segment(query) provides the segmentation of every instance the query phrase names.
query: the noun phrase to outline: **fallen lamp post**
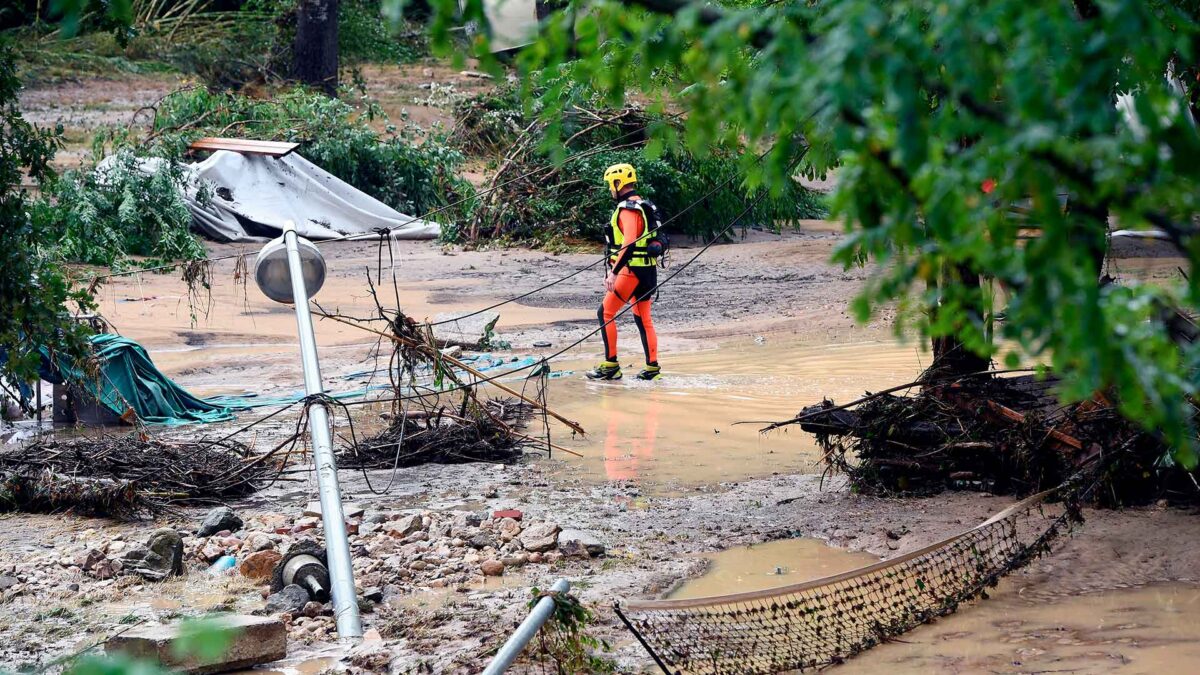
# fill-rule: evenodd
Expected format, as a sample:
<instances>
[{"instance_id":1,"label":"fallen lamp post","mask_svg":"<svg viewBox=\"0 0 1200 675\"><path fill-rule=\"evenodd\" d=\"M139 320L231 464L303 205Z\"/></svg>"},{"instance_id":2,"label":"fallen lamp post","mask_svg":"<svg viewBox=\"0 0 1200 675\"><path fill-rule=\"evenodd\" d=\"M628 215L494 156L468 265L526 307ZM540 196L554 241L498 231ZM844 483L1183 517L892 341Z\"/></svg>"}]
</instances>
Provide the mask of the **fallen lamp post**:
<instances>
[{"instance_id":1,"label":"fallen lamp post","mask_svg":"<svg viewBox=\"0 0 1200 675\"><path fill-rule=\"evenodd\" d=\"M278 302L294 304L306 393L309 398L325 394L320 372L309 301L322 287L326 274L325 260L315 245L297 235L293 221L286 221L282 236L267 243L257 256L255 266L255 281L267 297ZM339 638L361 638L362 630L335 460L333 452L328 410L323 400L317 398L309 401L308 416L322 514L330 589Z\"/></svg>"},{"instance_id":2,"label":"fallen lamp post","mask_svg":"<svg viewBox=\"0 0 1200 675\"><path fill-rule=\"evenodd\" d=\"M520 625L501 648L483 673L483 675L500 675L506 672L520 654L549 618L553 615L556 602L555 595L569 593L570 585L566 579L559 579L550 589L551 593L544 596L538 601L529 615Z\"/></svg>"}]
</instances>

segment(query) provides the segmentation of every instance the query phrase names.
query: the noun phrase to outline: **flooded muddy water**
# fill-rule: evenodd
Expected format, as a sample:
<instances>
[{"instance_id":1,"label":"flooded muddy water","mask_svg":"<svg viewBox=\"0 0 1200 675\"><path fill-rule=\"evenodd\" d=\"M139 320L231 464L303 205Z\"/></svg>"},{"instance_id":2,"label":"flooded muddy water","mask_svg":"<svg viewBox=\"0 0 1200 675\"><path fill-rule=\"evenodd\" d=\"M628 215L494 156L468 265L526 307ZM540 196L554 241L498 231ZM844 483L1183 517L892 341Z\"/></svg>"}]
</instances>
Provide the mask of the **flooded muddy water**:
<instances>
[{"instance_id":1,"label":"flooded muddy water","mask_svg":"<svg viewBox=\"0 0 1200 675\"><path fill-rule=\"evenodd\" d=\"M873 342L812 346L784 344L784 338L769 338L765 345L749 341L724 345L719 349L672 354L663 358L664 377L651 383L633 380L639 366L627 363L624 381L600 383L587 381L582 374L593 362L558 363L557 368L575 369L574 375L550 381L550 399L555 410L581 423L590 434L585 438L565 438L560 434L556 441L585 455L581 458L565 457L566 465L587 479L599 481L634 481L656 489L734 481L786 472L819 472L819 452L812 437L794 428L760 435L761 422L791 418L803 407L828 397L844 404L870 390L877 390L915 379L929 357L913 345Z\"/></svg>"},{"instance_id":2,"label":"flooded muddy water","mask_svg":"<svg viewBox=\"0 0 1200 675\"><path fill-rule=\"evenodd\" d=\"M669 594L670 599L685 599L746 592L799 583L840 573L879 562L875 556L861 552L851 552L831 547L817 539L800 538L773 541L749 546L733 548L705 556L710 562L709 567L702 576L686 581Z\"/></svg>"},{"instance_id":3,"label":"flooded muddy water","mask_svg":"<svg viewBox=\"0 0 1200 675\"><path fill-rule=\"evenodd\" d=\"M1164 584L1053 599L1049 602L1024 598L1016 581L1003 581L990 599L961 609L958 613L908 633L899 641L874 648L835 670L847 673L966 673L989 672L1022 673L1115 673L1142 674L1195 673L1200 666L1200 585Z\"/></svg>"}]
</instances>

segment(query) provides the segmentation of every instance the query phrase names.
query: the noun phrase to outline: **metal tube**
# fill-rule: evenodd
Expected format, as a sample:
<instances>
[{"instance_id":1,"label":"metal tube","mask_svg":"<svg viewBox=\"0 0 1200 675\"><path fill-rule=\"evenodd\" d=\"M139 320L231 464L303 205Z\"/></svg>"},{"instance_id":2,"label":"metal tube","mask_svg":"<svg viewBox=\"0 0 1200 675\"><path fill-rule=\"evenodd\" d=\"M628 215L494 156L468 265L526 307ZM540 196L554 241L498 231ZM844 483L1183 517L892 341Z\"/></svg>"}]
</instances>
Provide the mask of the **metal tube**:
<instances>
[{"instance_id":1,"label":"metal tube","mask_svg":"<svg viewBox=\"0 0 1200 675\"><path fill-rule=\"evenodd\" d=\"M332 600L339 638L357 638L363 636L354 582L349 545L343 514L335 461L332 449L328 410L323 402L317 401L309 407L309 426L316 468L319 498L321 505ZM284 230L299 338L306 393L311 395L324 393L317 355L316 344L294 224L288 220Z\"/></svg>"},{"instance_id":2,"label":"metal tube","mask_svg":"<svg viewBox=\"0 0 1200 675\"><path fill-rule=\"evenodd\" d=\"M529 615L500 649L487 668L483 671L483 675L500 675L508 669L527 645L553 613L556 601L552 595L541 598ZM549 589L560 594L569 592L570 586L566 579L560 579Z\"/></svg>"}]
</instances>

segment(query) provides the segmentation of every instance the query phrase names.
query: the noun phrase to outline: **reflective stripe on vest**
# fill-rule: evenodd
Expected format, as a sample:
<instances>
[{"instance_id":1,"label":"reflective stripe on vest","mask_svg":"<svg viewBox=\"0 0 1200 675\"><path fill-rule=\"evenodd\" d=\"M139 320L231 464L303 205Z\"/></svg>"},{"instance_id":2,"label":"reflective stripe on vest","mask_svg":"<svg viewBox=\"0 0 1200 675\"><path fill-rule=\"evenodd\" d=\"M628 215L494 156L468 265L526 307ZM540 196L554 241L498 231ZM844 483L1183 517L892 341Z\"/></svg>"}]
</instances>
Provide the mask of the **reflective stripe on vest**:
<instances>
[{"instance_id":1,"label":"reflective stripe on vest","mask_svg":"<svg viewBox=\"0 0 1200 675\"><path fill-rule=\"evenodd\" d=\"M633 245L628 264L631 267L645 267L656 266L657 260L650 256L648 246L652 233L649 228L649 219L645 211L638 201L627 200L619 205L612 215L610 226L609 247L610 262L615 264L624 245L624 236L619 225L619 216L622 209L634 210L641 215L643 227L643 233Z\"/></svg>"}]
</instances>

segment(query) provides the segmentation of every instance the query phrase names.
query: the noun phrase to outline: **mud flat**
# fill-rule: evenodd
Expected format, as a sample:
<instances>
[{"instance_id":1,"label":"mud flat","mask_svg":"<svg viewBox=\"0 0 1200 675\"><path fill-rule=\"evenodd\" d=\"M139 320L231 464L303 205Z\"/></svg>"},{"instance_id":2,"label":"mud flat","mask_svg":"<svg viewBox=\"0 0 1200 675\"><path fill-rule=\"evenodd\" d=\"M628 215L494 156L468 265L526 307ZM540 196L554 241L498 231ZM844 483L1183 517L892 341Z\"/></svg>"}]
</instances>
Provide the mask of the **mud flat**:
<instances>
[{"instance_id":1,"label":"mud flat","mask_svg":"<svg viewBox=\"0 0 1200 675\"><path fill-rule=\"evenodd\" d=\"M530 589L567 576L599 616L598 633L613 643L620 668L633 672L651 663L609 610L615 598L662 596L686 579L724 568L706 557L727 550L759 583L826 574L810 553L840 549L833 557L852 565L902 554L971 527L1012 502L1007 498L957 492L924 499L889 499L852 494L839 477L823 476L812 438L796 431L763 436L742 421L783 419L826 396L844 399L914 378L929 357L915 346L893 341L887 314L871 326L856 329L844 309L866 272L832 267L825 262L838 238L829 224L782 236L752 233L746 242L715 247L663 292L655 310L666 377L661 383L595 384L581 378L600 352L596 338L554 360L550 403L588 429L582 438L556 428L553 439L585 455L535 458L518 465L419 466L402 471L392 492L374 496L359 472L343 471L344 495L374 513L429 512L435 517L518 508L527 520L586 530L606 544L605 556L527 563L499 578L432 585L414 576L417 589L364 620L397 668L425 666L436 672L475 671L526 609ZM903 670L1021 670L1016 659L1049 669L1099 670L1101 665L1174 664L1166 658L1189 657L1196 560L1200 558L1200 519L1181 510L1151 507L1119 512L1088 512L1089 521L1054 553L1009 579L992 598L911 635L918 645L889 645L843 667L850 671L870 664ZM131 524L59 516L0 515L0 539L18 543L0 552L0 575L19 580L0 595L0 662L42 663L137 621L168 621L218 606L247 612L262 606L261 587L232 579L210 584L202 574L165 585L98 580L62 564L70 551L102 541L134 541L158 525L194 531L204 509L185 508L157 523ZM216 264L212 300L196 313L176 275L143 275L116 279L104 286L102 311L120 332L145 343L161 368L197 393L283 395L300 390L292 314L233 282L233 262ZM556 279L593 261L591 254L553 256L531 251L478 252L444 251L432 243L396 242L396 272L403 310L417 319L470 311ZM601 280L586 273L500 311L498 330L513 346L506 358L555 352L592 330ZM374 243L327 247L332 278L318 299L323 306L366 315L371 303L361 276L378 258ZM339 324L321 320L316 327L329 389L361 384L350 376L375 366L375 340ZM311 476L302 472L234 507L248 520L295 529L314 493ZM334 658L337 668L353 667L319 618L282 672ZM636 371L640 355L632 321L621 321L621 361ZM256 442L267 443L289 432L296 421L290 413L256 429ZM258 416L249 412L233 424L169 430L170 435L229 432ZM199 571L206 542L192 542L187 563ZM389 471L371 472L372 484L386 484ZM361 408L364 426L383 409ZM237 252L237 247L213 246L216 255ZM1169 273L1158 260L1146 273Z\"/></svg>"}]
</instances>

